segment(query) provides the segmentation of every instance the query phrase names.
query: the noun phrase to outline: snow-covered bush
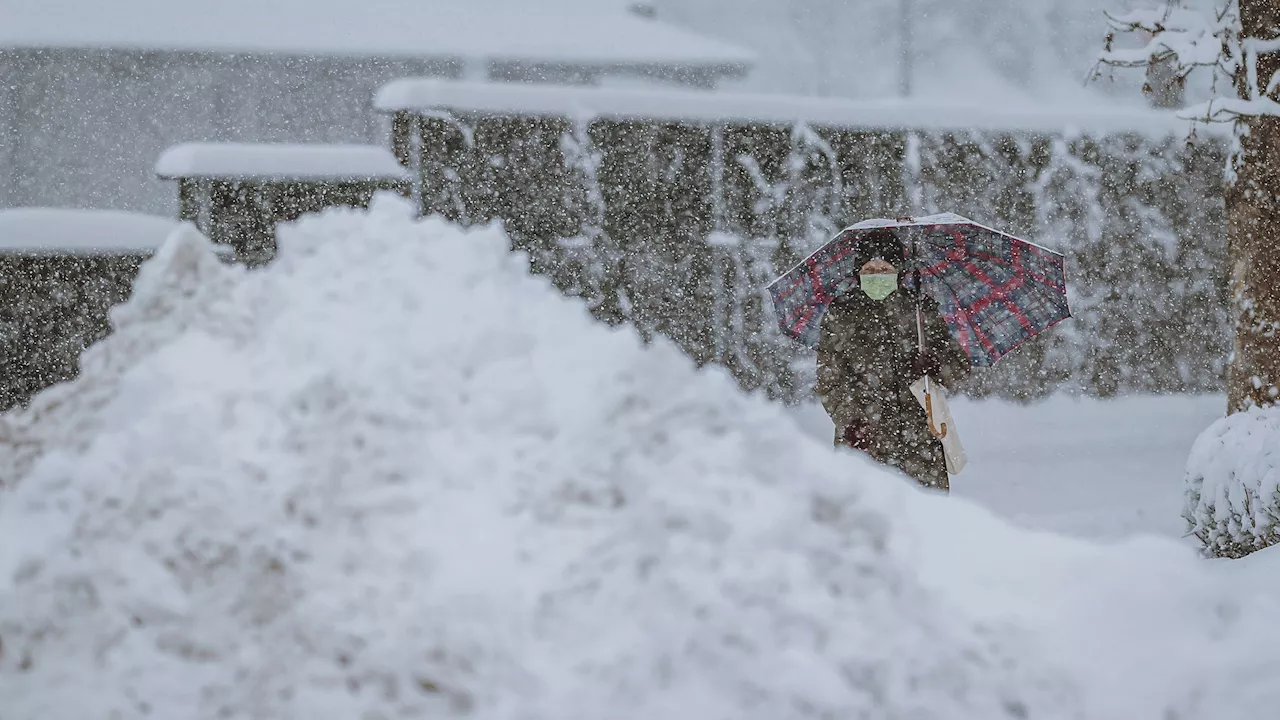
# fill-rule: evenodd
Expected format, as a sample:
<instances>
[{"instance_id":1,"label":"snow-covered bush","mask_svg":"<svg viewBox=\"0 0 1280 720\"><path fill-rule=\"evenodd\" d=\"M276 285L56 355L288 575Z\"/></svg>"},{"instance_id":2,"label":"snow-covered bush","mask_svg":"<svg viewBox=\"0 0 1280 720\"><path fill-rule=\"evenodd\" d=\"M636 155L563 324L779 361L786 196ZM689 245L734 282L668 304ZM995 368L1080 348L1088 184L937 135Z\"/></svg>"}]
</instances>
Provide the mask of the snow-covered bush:
<instances>
[{"instance_id":1,"label":"snow-covered bush","mask_svg":"<svg viewBox=\"0 0 1280 720\"><path fill-rule=\"evenodd\" d=\"M1280 408L1274 407L1264 409L1255 408L1220 419L1201 434L1194 445L1187 466L1184 515L1192 532L1200 541L1207 554L1225 557L1239 557L1280 542L1280 433Z\"/></svg>"},{"instance_id":2,"label":"snow-covered bush","mask_svg":"<svg viewBox=\"0 0 1280 720\"><path fill-rule=\"evenodd\" d=\"M955 211L1065 252L1075 318L1033 343L1028 343L995 368L976 372L965 393L1029 401L1060 390L1098 396L1132 393L1212 392L1221 390L1229 332L1221 170L1227 144L1212 134L1190 143L1182 136L1134 134L1058 135L997 131L920 131L909 144L901 131L741 124L721 126L634 120L461 115L450 119L424 118L424 207L465 225L501 219L514 247L532 255L534 268L567 293L587 299L596 317L609 324L630 324L645 337L666 336L698 363L726 366L743 387L795 402L810 398L812 358L780 334L764 286L858 218L906 215L906 196L913 196L920 212ZM919 176L919 187L904 188L904 175ZM903 174L905 157L919 173Z\"/></svg>"},{"instance_id":3,"label":"snow-covered bush","mask_svg":"<svg viewBox=\"0 0 1280 720\"><path fill-rule=\"evenodd\" d=\"M742 393L721 369L700 371L667 340L644 345L634 330L603 327L509 253L507 236L489 227L463 232L436 219L415 221L404 202L390 198L367 213L335 210L285 229L278 261L252 273L218 263L198 233L176 237L142 269L133 298L114 313L115 333L88 351L77 380L41 394L29 409L0 420L0 717L57 720L250 717L264 720L429 717L537 719L721 718L1122 719L1261 717L1280 704L1280 628L1273 623L1280 601L1257 588L1221 586L1190 551L1172 542L1147 540L1102 547L1014 528L961 501L927 495L901 479L806 436L782 407Z\"/></svg>"}]
</instances>

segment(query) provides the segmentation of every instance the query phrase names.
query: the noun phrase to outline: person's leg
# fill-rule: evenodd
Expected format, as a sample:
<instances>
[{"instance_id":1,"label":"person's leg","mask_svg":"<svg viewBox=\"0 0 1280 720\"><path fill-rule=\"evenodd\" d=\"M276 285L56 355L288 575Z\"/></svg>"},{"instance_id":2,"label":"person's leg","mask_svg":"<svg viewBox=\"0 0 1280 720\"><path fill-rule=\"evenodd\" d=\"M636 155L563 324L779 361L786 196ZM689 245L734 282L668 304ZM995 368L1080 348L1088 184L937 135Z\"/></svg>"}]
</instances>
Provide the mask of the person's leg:
<instances>
[{"instance_id":1,"label":"person's leg","mask_svg":"<svg viewBox=\"0 0 1280 720\"><path fill-rule=\"evenodd\" d=\"M918 481L926 487L949 494L949 474L947 470L944 450L940 441L933 440L928 452L921 458L925 461L921 474L916 476Z\"/></svg>"},{"instance_id":2,"label":"person's leg","mask_svg":"<svg viewBox=\"0 0 1280 720\"><path fill-rule=\"evenodd\" d=\"M837 428L835 443L837 447L844 447L874 454L872 451L874 443L871 434L866 426L852 426L843 428Z\"/></svg>"},{"instance_id":3,"label":"person's leg","mask_svg":"<svg viewBox=\"0 0 1280 720\"><path fill-rule=\"evenodd\" d=\"M949 475L946 470L945 457L941 442L929 435L916 438L910 442L891 441L883 437L876 437L867 426L858 427L836 428L834 442L835 447L851 449L866 453L873 461L897 470L911 477L924 487L949 493Z\"/></svg>"},{"instance_id":4,"label":"person's leg","mask_svg":"<svg viewBox=\"0 0 1280 720\"><path fill-rule=\"evenodd\" d=\"M943 492L945 494L949 494L949 475L946 468L944 457L940 463L931 463L927 473L923 478L917 478L919 482L926 487Z\"/></svg>"},{"instance_id":5,"label":"person's leg","mask_svg":"<svg viewBox=\"0 0 1280 720\"><path fill-rule=\"evenodd\" d=\"M923 487L949 493L949 475L946 469L945 456L941 442L929 435L925 437L917 437L904 448L898 465L902 472L913 478Z\"/></svg>"}]
</instances>

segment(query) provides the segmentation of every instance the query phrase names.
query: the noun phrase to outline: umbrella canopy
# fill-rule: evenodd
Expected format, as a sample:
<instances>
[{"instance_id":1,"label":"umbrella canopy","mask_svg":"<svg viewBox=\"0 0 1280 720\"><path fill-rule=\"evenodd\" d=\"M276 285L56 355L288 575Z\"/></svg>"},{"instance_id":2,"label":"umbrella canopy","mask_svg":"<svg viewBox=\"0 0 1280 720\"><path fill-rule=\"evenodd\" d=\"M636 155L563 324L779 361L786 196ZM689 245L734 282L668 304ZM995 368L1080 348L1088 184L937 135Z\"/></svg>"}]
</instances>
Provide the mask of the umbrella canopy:
<instances>
[{"instance_id":1,"label":"umbrella canopy","mask_svg":"<svg viewBox=\"0 0 1280 720\"><path fill-rule=\"evenodd\" d=\"M952 213L902 220L870 220L849 227L769 286L782 333L813 349L817 346L821 319L828 305L846 292L857 290L859 269L869 258L869 248L883 249L886 232L901 243L907 283L918 277L920 290L936 300L951 332L975 366L990 366L1024 342L1070 316L1066 293L1064 258L1060 254Z\"/></svg>"}]
</instances>

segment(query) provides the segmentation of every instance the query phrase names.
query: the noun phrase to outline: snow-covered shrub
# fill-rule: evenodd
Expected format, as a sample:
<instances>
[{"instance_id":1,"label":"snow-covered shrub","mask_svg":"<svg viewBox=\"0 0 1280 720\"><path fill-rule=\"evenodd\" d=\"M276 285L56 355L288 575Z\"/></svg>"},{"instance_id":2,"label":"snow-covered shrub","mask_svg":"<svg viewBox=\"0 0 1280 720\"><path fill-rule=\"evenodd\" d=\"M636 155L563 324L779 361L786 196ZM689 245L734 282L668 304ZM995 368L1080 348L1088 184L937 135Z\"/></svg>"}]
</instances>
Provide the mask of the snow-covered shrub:
<instances>
[{"instance_id":1,"label":"snow-covered shrub","mask_svg":"<svg viewBox=\"0 0 1280 720\"><path fill-rule=\"evenodd\" d=\"M795 402L811 397L813 357L782 336L763 288L840 229L859 219L907 214L909 196L919 212L955 211L1065 252L1075 318L988 370L976 372L965 393L1028 401L1062 390L1097 396L1132 393L1211 392L1221 390L1230 324L1227 310L1222 168L1227 150L1221 139L1139 134L1051 135L1002 131L916 132L822 127L738 124L719 126L605 118L562 120L513 116L425 118L424 206L465 226L501 219L515 249L530 253L535 271L552 279L564 293L588 299L594 316L610 325L629 324L646 337L670 338L697 363L726 366L743 387ZM904 176L919 177L915 187L905 187Z\"/></svg>"},{"instance_id":2,"label":"snow-covered shrub","mask_svg":"<svg viewBox=\"0 0 1280 720\"><path fill-rule=\"evenodd\" d=\"M1194 444L1187 466L1184 515L1193 534L1200 540L1206 554L1224 557L1239 557L1280 542L1280 433L1280 406L1264 409L1255 408L1224 417L1205 430Z\"/></svg>"}]
</instances>

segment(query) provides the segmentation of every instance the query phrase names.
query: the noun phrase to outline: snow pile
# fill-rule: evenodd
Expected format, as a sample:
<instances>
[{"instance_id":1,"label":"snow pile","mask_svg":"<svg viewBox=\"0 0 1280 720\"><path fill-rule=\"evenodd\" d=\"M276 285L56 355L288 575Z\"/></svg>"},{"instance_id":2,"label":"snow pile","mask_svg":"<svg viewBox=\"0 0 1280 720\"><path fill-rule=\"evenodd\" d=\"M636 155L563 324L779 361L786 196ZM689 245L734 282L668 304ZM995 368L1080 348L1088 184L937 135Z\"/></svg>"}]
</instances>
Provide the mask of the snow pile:
<instances>
[{"instance_id":1,"label":"snow pile","mask_svg":"<svg viewBox=\"0 0 1280 720\"><path fill-rule=\"evenodd\" d=\"M1276 524L1280 517L1280 407L1263 409L1255 408L1220 419L1203 432L1194 445L1187 463L1184 516L1208 555L1238 557L1277 543L1280 539Z\"/></svg>"},{"instance_id":2,"label":"snow pile","mask_svg":"<svg viewBox=\"0 0 1280 720\"><path fill-rule=\"evenodd\" d=\"M7 716L54 719L161 717L363 718L468 716L478 718L1220 718L1267 711L1279 702L1280 631L1272 630L1273 599L1208 583L1191 552L1160 541L1105 549L1011 528L968 504L920 493L894 477L805 435L783 410L739 393L724 373L700 371L667 343L644 348L632 332L595 326L584 309L530 275L496 228L462 232L435 220L414 222L406 202L383 196L368 214L338 209L283 230L277 263L255 272L220 264L203 237L184 229L142 269L131 301L115 312L115 334L86 353L79 379L40 395L29 410L0 419L0 477L12 479L0 495L0 692Z\"/></svg>"}]
</instances>

